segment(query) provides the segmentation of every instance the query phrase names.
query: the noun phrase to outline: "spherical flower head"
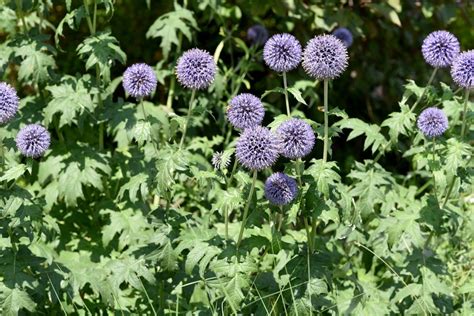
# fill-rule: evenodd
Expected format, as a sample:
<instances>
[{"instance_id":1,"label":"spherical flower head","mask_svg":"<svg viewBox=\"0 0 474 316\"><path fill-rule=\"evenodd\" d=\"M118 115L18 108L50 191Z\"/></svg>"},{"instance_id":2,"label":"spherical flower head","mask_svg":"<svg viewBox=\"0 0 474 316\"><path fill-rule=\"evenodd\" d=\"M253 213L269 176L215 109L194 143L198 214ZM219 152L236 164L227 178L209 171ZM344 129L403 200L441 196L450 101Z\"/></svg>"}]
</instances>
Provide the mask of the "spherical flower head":
<instances>
[{"instance_id":1,"label":"spherical flower head","mask_svg":"<svg viewBox=\"0 0 474 316\"><path fill-rule=\"evenodd\" d=\"M50 145L50 135L48 131L42 126L38 124L30 124L22 128L18 133L16 139L16 143L17 147L22 154L27 157L37 158L43 155Z\"/></svg>"},{"instance_id":2,"label":"spherical flower head","mask_svg":"<svg viewBox=\"0 0 474 316\"><path fill-rule=\"evenodd\" d=\"M286 205L295 199L298 193L298 189L296 181L292 178L281 172L277 172L272 175L266 180L264 190L266 198L273 204L280 206Z\"/></svg>"},{"instance_id":3,"label":"spherical flower head","mask_svg":"<svg viewBox=\"0 0 474 316\"><path fill-rule=\"evenodd\" d=\"M216 170L225 169L227 168L230 162L230 156L225 156L223 152L215 152L213 155L212 160L212 164Z\"/></svg>"},{"instance_id":4,"label":"spherical flower head","mask_svg":"<svg viewBox=\"0 0 474 316\"><path fill-rule=\"evenodd\" d=\"M308 42L303 54L303 62L302 64L305 71L312 77L318 80L325 80L334 79L340 76L348 66L348 58L347 49L343 42L333 35L321 35L315 37Z\"/></svg>"},{"instance_id":5,"label":"spherical flower head","mask_svg":"<svg viewBox=\"0 0 474 316\"><path fill-rule=\"evenodd\" d=\"M177 60L176 73L178 81L186 88L201 90L209 87L215 79L217 68L213 58L207 51L195 48L182 53L184 54Z\"/></svg>"},{"instance_id":6,"label":"spherical flower head","mask_svg":"<svg viewBox=\"0 0 474 316\"><path fill-rule=\"evenodd\" d=\"M302 49L301 45L297 39L291 34L283 33L285 34L277 34L268 39L264 46L263 57L266 64L273 70L279 72L287 72L297 67L301 61Z\"/></svg>"},{"instance_id":7,"label":"spherical flower head","mask_svg":"<svg viewBox=\"0 0 474 316\"><path fill-rule=\"evenodd\" d=\"M280 141L278 137L267 128L259 126L255 126L250 128L245 129L239 138L236 145L236 155L239 162L247 168L251 170L262 170L274 164L279 156L280 148Z\"/></svg>"},{"instance_id":8,"label":"spherical flower head","mask_svg":"<svg viewBox=\"0 0 474 316\"><path fill-rule=\"evenodd\" d=\"M157 86L157 79L153 68L146 64L142 63L138 63L132 65L127 68L123 75L123 86L126 92L130 95L136 98L142 98L150 95Z\"/></svg>"},{"instance_id":9,"label":"spherical flower head","mask_svg":"<svg viewBox=\"0 0 474 316\"><path fill-rule=\"evenodd\" d=\"M267 40L269 36L267 29L262 25L258 24L254 25L247 30L247 39L253 44L251 45L259 46L264 45Z\"/></svg>"},{"instance_id":10,"label":"spherical flower head","mask_svg":"<svg viewBox=\"0 0 474 316\"><path fill-rule=\"evenodd\" d=\"M429 34L424 40L422 46L422 53L425 60L428 64L436 68L449 67L460 52L460 45L458 39L452 34L446 31L436 31Z\"/></svg>"},{"instance_id":11,"label":"spherical flower head","mask_svg":"<svg viewBox=\"0 0 474 316\"><path fill-rule=\"evenodd\" d=\"M238 95L231 99L227 112L228 120L234 127L239 129L243 129L255 126L260 125L264 117L265 111L262 103L260 99L253 95L249 93L243 93Z\"/></svg>"},{"instance_id":12,"label":"spherical flower head","mask_svg":"<svg viewBox=\"0 0 474 316\"><path fill-rule=\"evenodd\" d=\"M2 125L13 119L18 110L19 100L15 89L8 84L4 82L0 82L0 125Z\"/></svg>"},{"instance_id":13,"label":"spherical flower head","mask_svg":"<svg viewBox=\"0 0 474 316\"><path fill-rule=\"evenodd\" d=\"M332 35L342 41L342 42L347 48L351 46L353 42L353 36L349 29L343 27L339 27L333 31Z\"/></svg>"},{"instance_id":14,"label":"spherical flower head","mask_svg":"<svg viewBox=\"0 0 474 316\"><path fill-rule=\"evenodd\" d=\"M426 109L421 112L418 118L417 125L420 130L426 137L431 138L440 136L447 130L448 126L448 120L446 116L443 111L437 108L431 107Z\"/></svg>"},{"instance_id":15,"label":"spherical flower head","mask_svg":"<svg viewBox=\"0 0 474 316\"><path fill-rule=\"evenodd\" d=\"M316 137L310 125L304 121L300 119L291 119L282 123L277 129L277 133L281 140L282 145L281 152L283 156L291 159L295 159L303 157L310 153L314 146Z\"/></svg>"},{"instance_id":16,"label":"spherical flower head","mask_svg":"<svg viewBox=\"0 0 474 316\"><path fill-rule=\"evenodd\" d=\"M457 57L454 61L451 68L451 75L456 84L466 89L474 88L474 50L469 50L469 51L461 53Z\"/></svg>"}]
</instances>

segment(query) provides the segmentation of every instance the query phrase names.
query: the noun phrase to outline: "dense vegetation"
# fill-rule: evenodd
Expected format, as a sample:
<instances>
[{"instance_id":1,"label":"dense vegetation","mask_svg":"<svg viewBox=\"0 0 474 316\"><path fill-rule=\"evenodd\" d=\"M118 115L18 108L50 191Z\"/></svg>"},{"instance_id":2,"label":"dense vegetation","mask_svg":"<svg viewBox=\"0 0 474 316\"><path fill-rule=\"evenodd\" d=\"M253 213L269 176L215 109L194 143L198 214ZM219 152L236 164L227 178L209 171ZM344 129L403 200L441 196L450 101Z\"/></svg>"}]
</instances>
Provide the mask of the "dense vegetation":
<instances>
[{"instance_id":1,"label":"dense vegetation","mask_svg":"<svg viewBox=\"0 0 474 316\"><path fill-rule=\"evenodd\" d=\"M407 314L474 314L473 244L474 202L472 175L473 112L472 91L474 64L459 66L453 81L450 65L436 68L425 61L421 48L424 38L440 28L456 35L462 53L473 48L474 5L469 1L416 1L188 0L163 1L107 0L0 0L0 309L4 315L113 314L141 315L186 314L218 315ZM269 34L292 33L304 51L310 39L343 26L351 31L354 41L347 48L348 62L335 77L318 80L319 70L303 64L284 73L272 70L263 58L264 41L247 33L253 25L263 25ZM256 167L240 156L247 136L229 116L229 104L240 93L253 93L262 103L266 114L256 121L271 130L259 131L257 136L275 134L290 117L303 120L317 139L305 157L282 154L275 162L268 156ZM177 64L180 57L192 47L209 52L209 81L197 86ZM153 68L140 68L150 79L147 92L133 90L137 82L126 81L130 65L145 62ZM290 187L285 196L272 195L267 180L275 172ZM420 113L431 107L443 110L426 117L428 123L420 123ZM431 118L448 119L446 128L427 126ZM460 84L457 73L467 74L470 84Z\"/></svg>"}]
</instances>

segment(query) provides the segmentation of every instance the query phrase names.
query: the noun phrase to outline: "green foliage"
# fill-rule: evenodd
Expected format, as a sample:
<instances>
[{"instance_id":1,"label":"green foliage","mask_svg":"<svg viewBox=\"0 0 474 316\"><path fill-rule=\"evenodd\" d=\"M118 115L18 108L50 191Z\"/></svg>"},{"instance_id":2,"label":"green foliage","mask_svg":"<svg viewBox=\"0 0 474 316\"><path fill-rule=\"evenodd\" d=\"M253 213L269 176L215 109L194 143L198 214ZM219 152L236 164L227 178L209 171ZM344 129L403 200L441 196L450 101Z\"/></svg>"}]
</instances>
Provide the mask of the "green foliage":
<instances>
[{"instance_id":1,"label":"green foliage","mask_svg":"<svg viewBox=\"0 0 474 316\"><path fill-rule=\"evenodd\" d=\"M0 1L0 77L16 89L21 100L16 118L0 127L0 311L2 315L115 314L138 315L383 315L474 314L473 252L471 242L473 235L472 96L466 100L464 91L455 88L447 69L438 69L433 81L426 85L431 70L423 61L418 47L427 33L444 27L456 34L465 50L472 41L472 27L464 18L474 14L473 8L465 3L425 2L418 4L394 0L357 6L348 2L286 1L122 1L102 0L70 1ZM269 70L262 59L262 46L252 45L246 37L246 28L263 21L270 34L291 32L304 44L313 36L344 25L354 33L354 43L349 49L350 69L329 84L329 158L322 160L323 120L323 83L311 80L300 67L286 74L291 115L310 123L317 137L312 153L298 161L280 157L275 165L257 173L256 182L236 157L236 141L240 134L227 123L226 112L231 97L246 91L261 97L266 111L263 123L274 131L287 118L282 76ZM194 47L206 49L213 55L219 70L211 88L197 91L189 122L186 118L192 92L180 86L174 74L176 60L184 50ZM140 101L123 94L121 75L127 65L140 61L153 65L159 82L155 94ZM34 159L21 156L14 141L20 128L29 123L43 124L51 134L51 145L44 156ZM298 181L298 195L292 203L278 208L265 198L264 181L275 171L283 171ZM435 141L425 138L415 126L419 111L430 106L442 108L449 118L449 130ZM213 153L222 152L222 164L217 170L212 164ZM180 141L185 124L189 128L181 146ZM460 135L464 118L467 126L465 135Z\"/></svg>"}]
</instances>

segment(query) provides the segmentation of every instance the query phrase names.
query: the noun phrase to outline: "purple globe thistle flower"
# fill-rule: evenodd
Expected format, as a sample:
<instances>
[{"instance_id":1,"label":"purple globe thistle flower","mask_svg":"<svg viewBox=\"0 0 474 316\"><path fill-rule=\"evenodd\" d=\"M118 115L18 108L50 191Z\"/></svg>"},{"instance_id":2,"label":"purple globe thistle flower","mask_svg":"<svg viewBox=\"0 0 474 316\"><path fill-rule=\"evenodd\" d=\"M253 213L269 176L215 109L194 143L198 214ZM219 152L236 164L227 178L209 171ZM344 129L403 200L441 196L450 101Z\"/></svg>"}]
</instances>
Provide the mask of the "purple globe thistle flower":
<instances>
[{"instance_id":1,"label":"purple globe thistle flower","mask_svg":"<svg viewBox=\"0 0 474 316\"><path fill-rule=\"evenodd\" d=\"M178 59L176 70L177 79L184 87L198 90L207 88L211 85L215 78L217 68L213 58L207 51L195 48L187 51Z\"/></svg>"},{"instance_id":2,"label":"purple globe thistle flower","mask_svg":"<svg viewBox=\"0 0 474 316\"><path fill-rule=\"evenodd\" d=\"M277 172L272 175L266 180L264 190L265 196L271 203L276 205L281 206L288 204L293 200L294 200L298 193L298 189L296 181L292 178L281 172Z\"/></svg>"},{"instance_id":3,"label":"purple globe thistle flower","mask_svg":"<svg viewBox=\"0 0 474 316\"><path fill-rule=\"evenodd\" d=\"M243 93L238 95L231 99L227 112L228 118L230 123L235 127L239 129L243 129L258 125L260 125L263 119L265 112L261 100L252 94L248 93Z\"/></svg>"},{"instance_id":4,"label":"purple globe thistle flower","mask_svg":"<svg viewBox=\"0 0 474 316\"><path fill-rule=\"evenodd\" d=\"M138 63L130 66L126 69L123 75L123 86L126 92L133 97L138 98L142 98L150 95L157 86L157 79L152 67L146 64L142 63Z\"/></svg>"},{"instance_id":5,"label":"purple globe thistle flower","mask_svg":"<svg viewBox=\"0 0 474 316\"><path fill-rule=\"evenodd\" d=\"M299 42L293 35L285 33L283 34L277 34L268 39L264 46L263 57L266 64L273 70L279 72L287 72L297 67L301 60L302 50L301 44Z\"/></svg>"},{"instance_id":6,"label":"purple globe thistle flower","mask_svg":"<svg viewBox=\"0 0 474 316\"><path fill-rule=\"evenodd\" d=\"M16 139L16 143L17 147L22 154L27 157L37 158L43 155L50 145L50 135L48 131L42 126L38 124L30 124L22 128L18 133Z\"/></svg>"},{"instance_id":7,"label":"purple globe thistle flower","mask_svg":"<svg viewBox=\"0 0 474 316\"><path fill-rule=\"evenodd\" d=\"M349 29L343 27L339 27L332 32L333 37L334 36L343 42L343 43L347 48L351 46L353 42L353 36Z\"/></svg>"},{"instance_id":8,"label":"purple globe thistle flower","mask_svg":"<svg viewBox=\"0 0 474 316\"><path fill-rule=\"evenodd\" d=\"M289 119L281 124L277 129L277 133L281 139L282 145L281 154L285 157L292 159L295 159L303 157L309 154L313 148L315 141L315 135L310 125L304 121L300 119Z\"/></svg>"},{"instance_id":9,"label":"purple globe thistle flower","mask_svg":"<svg viewBox=\"0 0 474 316\"><path fill-rule=\"evenodd\" d=\"M0 82L0 125L6 123L12 119L18 111L19 99L15 89L7 83L3 82Z\"/></svg>"},{"instance_id":10,"label":"purple globe thistle flower","mask_svg":"<svg viewBox=\"0 0 474 316\"><path fill-rule=\"evenodd\" d=\"M460 51L460 45L458 39L452 34L446 31L443 30L430 33L424 40L422 46L422 53L425 60L428 64L436 68L441 68L450 66Z\"/></svg>"},{"instance_id":11,"label":"purple globe thistle flower","mask_svg":"<svg viewBox=\"0 0 474 316\"><path fill-rule=\"evenodd\" d=\"M453 62L451 69L451 75L456 84L464 88L469 89L474 87L474 50L470 50L462 53L457 56L457 57Z\"/></svg>"},{"instance_id":12,"label":"purple globe thistle flower","mask_svg":"<svg viewBox=\"0 0 474 316\"><path fill-rule=\"evenodd\" d=\"M225 156L223 152L215 152L213 155L212 160L211 162L215 169L219 170L220 169L226 169L228 166L230 162L230 156L226 155Z\"/></svg>"},{"instance_id":13,"label":"purple globe thistle flower","mask_svg":"<svg viewBox=\"0 0 474 316\"><path fill-rule=\"evenodd\" d=\"M312 77L319 80L325 80L337 78L348 67L348 58L347 49L343 42L333 35L321 35L315 37L308 42L303 54L303 62L302 64L305 71Z\"/></svg>"},{"instance_id":14,"label":"purple globe thistle flower","mask_svg":"<svg viewBox=\"0 0 474 316\"><path fill-rule=\"evenodd\" d=\"M280 139L268 129L260 126L255 126L250 128L245 129L239 138L236 145L236 155L239 162L250 170L261 170L271 166L275 163L279 155L280 149Z\"/></svg>"},{"instance_id":15,"label":"purple globe thistle flower","mask_svg":"<svg viewBox=\"0 0 474 316\"><path fill-rule=\"evenodd\" d=\"M267 29L262 25L258 24L251 26L247 31L247 38L250 42L251 40L252 45L259 46L265 44L269 36Z\"/></svg>"},{"instance_id":16,"label":"purple globe thistle flower","mask_svg":"<svg viewBox=\"0 0 474 316\"><path fill-rule=\"evenodd\" d=\"M448 120L446 116L443 111L435 107L431 107L426 109L421 112L418 118L417 125L420 130L425 136L429 138L441 136L448 128Z\"/></svg>"}]
</instances>

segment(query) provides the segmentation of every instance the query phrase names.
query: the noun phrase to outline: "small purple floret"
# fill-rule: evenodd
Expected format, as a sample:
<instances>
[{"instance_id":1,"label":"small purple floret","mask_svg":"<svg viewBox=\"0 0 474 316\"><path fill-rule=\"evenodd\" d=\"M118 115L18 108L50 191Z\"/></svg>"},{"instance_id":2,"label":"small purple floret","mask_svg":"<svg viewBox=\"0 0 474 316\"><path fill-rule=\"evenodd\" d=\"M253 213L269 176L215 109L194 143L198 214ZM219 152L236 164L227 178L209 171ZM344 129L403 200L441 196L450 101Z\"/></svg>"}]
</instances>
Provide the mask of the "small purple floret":
<instances>
[{"instance_id":1,"label":"small purple floret","mask_svg":"<svg viewBox=\"0 0 474 316\"><path fill-rule=\"evenodd\" d=\"M195 48L184 52L178 60L176 68L176 73L178 81L186 88L200 90L208 88L215 79L217 68L213 58L207 51Z\"/></svg>"},{"instance_id":2,"label":"small purple floret","mask_svg":"<svg viewBox=\"0 0 474 316\"><path fill-rule=\"evenodd\" d=\"M229 121L234 127L239 129L243 129L255 126L260 125L264 117L265 112L261 100L252 94L248 93L243 93L234 97L230 102L227 112L228 117Z\"/></svg>"},{"instance_id":3,"label":"small purple floret","mask_svg":"<svg viewBox=\"0 0 474 316\"><path fill-rule=\"evenodd\" d=\"M321 35L315 37L308 42L303 54L303 62L302 64L304 69L308 75L318 80L325 80L334 79L340 76L348 66L348 58L347 49L341 40L332 35Z\"/></svg>"},{"instance_id":4,"label":"small purple floret","mask_svg":"<svg viewBox=\"0 0 474 316\"><path fill-rule=\"evenodd\" d=\"M344 27L340 27L336 29L335 29L332 34L333 35L337 38L343 42L343 43L347 48L351 46L353 42L353 37L352 33L346 28Z\"/></svg>"},{"instance_id":5,"label":"small purple floret","mask_svg":"<svg viewBox=\"0 0 474 316\"><path fill-rule=\"evenodd\" d=\"M282 156L292 159L295 159L303 157L309 154L313 148L315 143L315 135L313 130L309 124L304 121L300 119L289 119L281 124L276 131L280 138L282 143L282 150L281 152Z\"/></svg>"},{"instance_id":6,"label":"small purple floret","mask_svg":"<svg viewBox=\"0 0 474 316\"><path fill-rule=\"evenodd\" d=\"M28 157L37 158L43 155L50 145L50 135L48 131L42 126L38 124L30 124L22 128L18 133L16 139L16 144L18 149L24 156Z\"/></svg>"},{"instance_id":7,"label":"small purple floret","mask_svg":"<svg viewBox=\"0 0 474 316\"><path fill-rule=\"evenodd\" d=\"M245 129L239 138L236 145L236 156L238 160L242 165L251 170L262 170L273 165L278 158L281 147L279 138L267 128L259 126L255 126L250 128Z\"/></svg>"},{"instance_id":8,"label":"small purple floret","mask_svg":"<svg viewBox=\"0 0 474 316\"><path fill-rule=\"evenodd\" d=\"M7 83L3 82L0 82L0 126L8 122L13 119L16 114L18 110L19 100L16 90L11 86Z\"/></svg>"},{"instance_id":9,"label":"small purple floret","mask_svg":"<svg viewBox=\"0 0 474 316\"><path fill-rule=\"evenodd\" d=\"M266 64L273 70L279 72L287 72L297 67L301 61L302 49L301 45L297 39L291 34L283 33L285 34L277 34L268 39L264 46L263 57Z\"/></svg>"},{"instance_id":10,"label":"small purple floret","mask_svg":"<svg viewBox=\"0 0 474 316\"><path fill-rule=\"evenodd\" d=\"M451 71L451 75L456 84L466 89L470 89L474 87L474 50L469 50L458 55L454 61L452 65Z\"/></svg>"},{"instance_id":11,"label":"small purple floret","mask_svg":"<svg viewBox=\"0 0 474 316\"><path fill-rule=\"evenodd\" d=\"M437 108L431 107L426 109L421 112L418 118L417 125L420 130L426 137L431 138L441 136L448 128L448 120L444 112Z\"/></svg>"},{"instance_id":12,"label":"small purple floret","mask_svg":"<svg viewBox=\"0 0 474 316\"><path fill-rule=\"evenodd\" d=\"M142 98L150 95L157 86L157 79L152 67L146 64L141 63L131 65L127 68L123 75L123 86L126 92L133 97L138 98Z\"/></svg>"},{"instance_id":13,"label":"small purple floret","mask_svg":"<svg viewBox=\"0 0 474 316\"><path fill-rule=\"evenodd\" d=\"M436 68L449 67L460 52L460 45L458 39L452 34L446 31L442 30L430 33L424 40L422 46L422 53L425 60L428 64Z\"/></svg>"},{"instance_id":14,"label":"small purple floret","mask_svg":"<svg viewBox=\"0 0 474 316\"><path fill-rule=\"evenodd\" d=\"M280 206L286 205L295 199L298 193L298 189L296 181L292 178L281 172L277 172L270 176L266 181L264 190L266 198L273 204Z\"/></svg>"}]
</instances>

